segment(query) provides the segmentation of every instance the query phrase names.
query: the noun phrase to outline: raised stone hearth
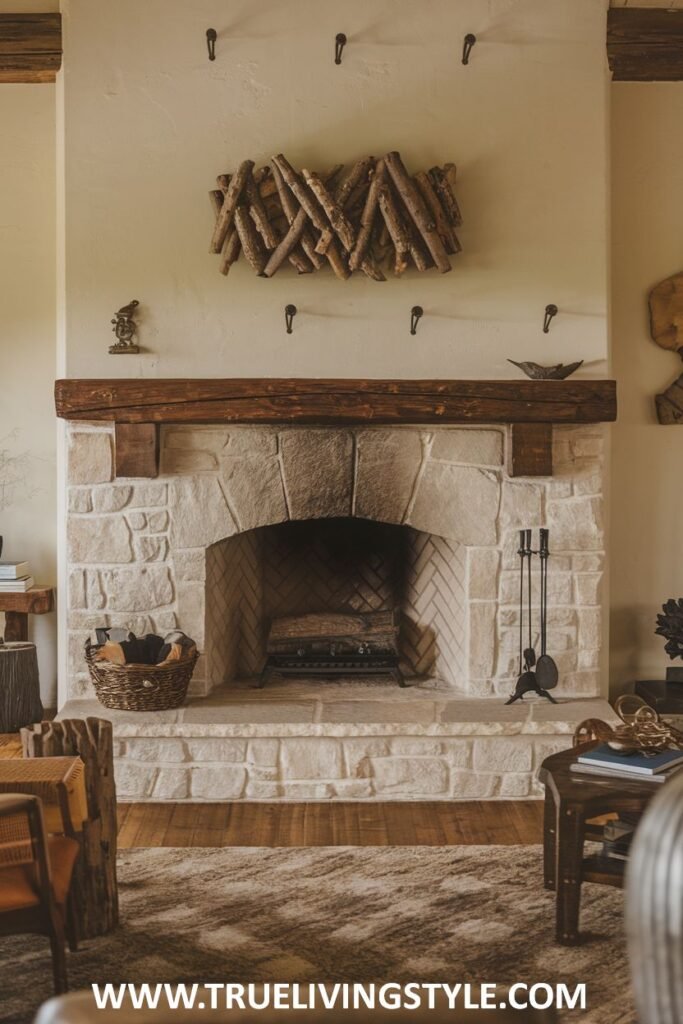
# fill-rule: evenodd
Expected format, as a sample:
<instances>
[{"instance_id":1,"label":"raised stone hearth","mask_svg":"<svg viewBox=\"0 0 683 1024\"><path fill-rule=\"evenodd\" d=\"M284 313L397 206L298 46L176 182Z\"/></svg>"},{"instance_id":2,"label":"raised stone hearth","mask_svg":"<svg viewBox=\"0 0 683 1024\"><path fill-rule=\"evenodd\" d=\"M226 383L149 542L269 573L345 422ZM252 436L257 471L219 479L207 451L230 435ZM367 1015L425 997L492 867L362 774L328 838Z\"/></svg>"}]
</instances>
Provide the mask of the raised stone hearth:
<instances>
[{"instance_id":1,"label":"raised stone hearth","mask_svg":"<svg viewBox=\"0 0 683 1024\"><path fill-rule=\"evenodd\" d=\"M276 682L257 694L244 683L224 688L205 698L192 700L187 708L150 715L103 711L96 701L71 701L61 710L63 718L105 714L114 722L116 779L119 797L125 801L309 800L474 799L522 798L541 795L536 773L544 757L571 746L574 727L586 717L617 721L606 700L566 700L555 706L535 698L509 707L494 699L465 700L417 687L404 690L392 688L389 702L385 683L286 683Z\"/></svg>"}]
</instances>

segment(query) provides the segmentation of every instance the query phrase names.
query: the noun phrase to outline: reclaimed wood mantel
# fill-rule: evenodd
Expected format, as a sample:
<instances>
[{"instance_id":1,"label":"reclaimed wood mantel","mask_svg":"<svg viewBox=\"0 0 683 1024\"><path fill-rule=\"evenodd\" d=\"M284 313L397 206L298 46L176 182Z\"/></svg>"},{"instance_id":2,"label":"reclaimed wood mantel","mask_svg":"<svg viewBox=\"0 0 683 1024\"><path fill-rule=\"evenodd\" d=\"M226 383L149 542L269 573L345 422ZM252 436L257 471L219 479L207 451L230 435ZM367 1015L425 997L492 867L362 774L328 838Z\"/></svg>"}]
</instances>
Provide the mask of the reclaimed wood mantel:
<instances>
[{"instance_id":1,"label":"reclaimed wood mantel","mask_svg":"<svg viewBox=\"0 0 683 1024\"><path fill-rule=\"evenodd\" d=\"M0 83L53 83L61 66L62 52L61 15L57 13L1 13L0 18Z\"/></svg>"},{"instance_id":2,"label":"reclaimed wood mantel","mask_svg":"<svg viewBox=\"0 0 683 1024\"><path fill-rule=\"evenodd\" d=\"M616 419L616 382L610 380L534 381L311 379L251 378L207 379L159 379L57 380L55 387L56 415L67 420L114 422L116 430L118 476L156 476L159 423L317 424L321 425L368 424L504 424L512 426L510 470L513 475L547 475L552 472L552 425L604 422Z\"/></svg>"}]
</instances>

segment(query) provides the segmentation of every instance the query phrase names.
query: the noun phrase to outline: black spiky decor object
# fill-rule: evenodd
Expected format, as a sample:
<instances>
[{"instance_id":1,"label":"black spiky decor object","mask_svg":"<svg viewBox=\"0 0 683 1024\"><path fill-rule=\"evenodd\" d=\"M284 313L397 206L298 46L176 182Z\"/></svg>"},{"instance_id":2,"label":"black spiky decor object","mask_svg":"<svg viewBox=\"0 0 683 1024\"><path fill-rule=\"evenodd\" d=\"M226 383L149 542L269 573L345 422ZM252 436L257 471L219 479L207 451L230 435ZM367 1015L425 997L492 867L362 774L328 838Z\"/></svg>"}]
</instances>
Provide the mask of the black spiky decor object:
<instances>
[{"instance_id":1,"label":"black spiky decor object","mask_svg":"<svg viewBox=\"0 0 683 1024\"><path fill-rule=\"evenodd\" d=\"M666 638L665 650L671 659L683 658L683 598L676 599L670 599L663 604L662 611L657 617L657 626L655 633Z\"/></svg>"}]
</instances>

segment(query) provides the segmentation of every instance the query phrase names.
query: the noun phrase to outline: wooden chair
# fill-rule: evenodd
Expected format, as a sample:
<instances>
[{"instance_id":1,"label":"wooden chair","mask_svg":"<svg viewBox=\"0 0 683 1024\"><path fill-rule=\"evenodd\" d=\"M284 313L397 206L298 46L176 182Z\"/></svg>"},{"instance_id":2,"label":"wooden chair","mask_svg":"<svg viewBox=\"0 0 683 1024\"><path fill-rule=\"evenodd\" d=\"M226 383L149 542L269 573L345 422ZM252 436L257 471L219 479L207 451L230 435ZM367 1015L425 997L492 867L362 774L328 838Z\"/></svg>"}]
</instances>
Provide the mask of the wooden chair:
<instances>
[{"instance_id":1,"label":"wooden chair","mask_svg":"<svg viewBox=\"0 0 683 1024\"><path fill-rule=\"evenodd\" d=\"M77 943L70 901L70 892L73 869L79 853L79 844L75 839L62 835L46 837L41 800L35 796L20 794L0 795L0 935L35 934L47 936L50 941L55 992L59 994L68 991L65 946L65 933L73 950Z\"/></svg>"}]
</instances>

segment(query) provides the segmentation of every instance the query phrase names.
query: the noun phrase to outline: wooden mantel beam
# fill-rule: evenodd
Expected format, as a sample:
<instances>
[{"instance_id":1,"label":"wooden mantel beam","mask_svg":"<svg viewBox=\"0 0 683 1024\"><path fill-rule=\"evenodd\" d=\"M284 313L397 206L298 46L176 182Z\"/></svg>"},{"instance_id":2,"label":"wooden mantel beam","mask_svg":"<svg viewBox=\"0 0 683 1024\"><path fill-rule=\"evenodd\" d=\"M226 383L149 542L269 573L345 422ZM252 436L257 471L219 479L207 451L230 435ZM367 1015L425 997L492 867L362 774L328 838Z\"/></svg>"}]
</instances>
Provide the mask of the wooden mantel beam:
<instances>
[{"instance_id":1,"label":"wooden mantel beam","mask_svg":"<svg viewBox=\"0 0 683 1024\"><path fill-rule=\"evenodd\" d=\"M37 13L9 14L0 14L0 83L53 83L62 61L61 15L57 13Z\"/></svg>"},{"instance_id":2,"label":"wooden mantel beam","mask_svg":"<svg viewBox=\"0 0 683 1024\"><path fill-rule=\"evenodd\" d=\"M662 0L661 7L625 7L611 8L608 13L607 34L607 51L609 64L614 81L683 81L683 9L666 10L666 1Z\"/></svg>"},{"instance_id":3,"label":"wooden mantel beam","mask_svg":"<svg viewBox=\"0 0 683 1024\"><path fill-rule=\"evenodd\" d=\"M235 378L223 379L134 379L59 379L54 386L57 416L70 420L90 420L133 423L318 423L322 424L369 423L503 423L524 422L583 423L615 420L616 416L616 382L608 380L543 381L537 380L416 380Z\"/></svg>"}]
</instances>

